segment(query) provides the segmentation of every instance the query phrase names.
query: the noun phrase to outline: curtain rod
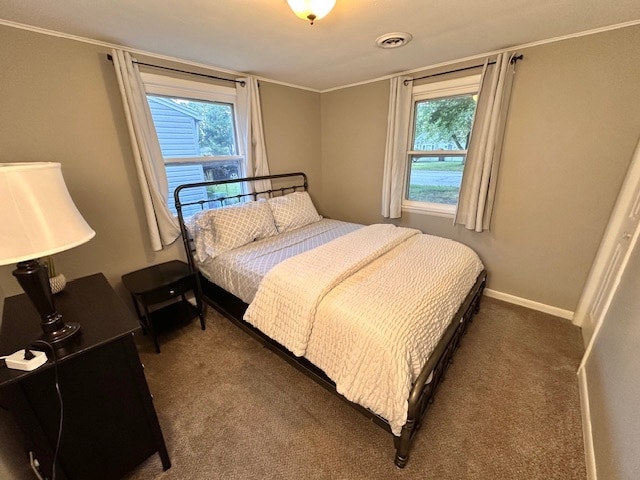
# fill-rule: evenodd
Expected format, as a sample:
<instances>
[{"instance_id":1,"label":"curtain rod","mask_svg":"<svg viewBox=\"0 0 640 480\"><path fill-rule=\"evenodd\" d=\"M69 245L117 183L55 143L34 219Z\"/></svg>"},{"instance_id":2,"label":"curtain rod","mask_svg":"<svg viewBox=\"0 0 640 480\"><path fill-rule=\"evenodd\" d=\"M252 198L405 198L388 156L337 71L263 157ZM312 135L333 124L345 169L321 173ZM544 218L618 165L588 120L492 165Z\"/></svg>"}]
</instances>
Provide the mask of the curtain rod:
<instances>
[{"instance_id":1,"label":"curtain rod","mask_svg":"<svg viewBox=\"0 0 640 480\"><path fill-rule=\"evenodd\" d=\"M478 68L484 66L484 64L476 65L457 69L449 71L432 74L412 79L404 80L405 87L410 82L428 78L458 72ZM523 53L512 58L510 62L514 64L519 60L523 60ZM496 61L491 61L486 64L491 65L496 63Z\"/></svg>"},{"instance_id":2,"label":"curtain rod","mask_svg":"<svg viewBox=\"0 0 640 480\"><path fill-rule=\"evenodd\" d=\"M144 66L160 69L191 75L205 77L207 78L225 81L237 83L244 87L247 83L243 80L239 80L224 78L216 76L188 71L167 67L145 63L134 60L133 63ZM107 54L108 61L113 61L113 58L111 54Z\"/></svg>"}]
</instances>

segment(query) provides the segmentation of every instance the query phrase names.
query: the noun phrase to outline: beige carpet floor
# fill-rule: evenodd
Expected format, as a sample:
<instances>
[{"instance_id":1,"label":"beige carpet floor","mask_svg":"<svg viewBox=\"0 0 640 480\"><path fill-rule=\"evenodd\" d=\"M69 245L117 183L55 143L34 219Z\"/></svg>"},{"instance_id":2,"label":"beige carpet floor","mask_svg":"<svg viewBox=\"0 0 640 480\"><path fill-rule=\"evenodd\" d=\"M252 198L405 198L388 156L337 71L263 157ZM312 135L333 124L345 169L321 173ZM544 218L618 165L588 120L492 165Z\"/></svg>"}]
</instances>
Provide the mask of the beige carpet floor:
<instances>
[{"instance_id":1,"label":"beige carpet floor","mask_svg":"<svg viewBox=\"0 0 640 480\"><path fill-rule=\"evenodd\" d=\"M391 435L314 382L209 308L207 329L203 332L196 321L161 336L162 354L155 354L147 337L138 338L140 353L173 466L163 473L158 455L153 456L128 476L126 480L272 479L582 479L586 478L576 371L583 351L580 330L565 320L485 297L481 309L465 335L415 442L406 469L398 469L393 463L394 449Z\"/></svg>"}]
</instances>

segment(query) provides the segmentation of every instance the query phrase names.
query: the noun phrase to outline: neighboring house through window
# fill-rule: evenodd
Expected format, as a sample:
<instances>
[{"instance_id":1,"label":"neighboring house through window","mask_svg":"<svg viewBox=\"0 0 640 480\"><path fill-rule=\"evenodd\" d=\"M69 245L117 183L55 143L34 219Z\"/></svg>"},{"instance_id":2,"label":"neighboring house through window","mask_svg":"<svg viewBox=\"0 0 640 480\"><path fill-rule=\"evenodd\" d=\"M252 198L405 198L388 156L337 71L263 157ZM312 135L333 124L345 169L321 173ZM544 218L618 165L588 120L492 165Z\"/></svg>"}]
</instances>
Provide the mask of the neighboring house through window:
<instances>
[{"instance_id":1,"label":"neighboring house through window","mask_svg":"<svg viewBox=\"0 0 640 480\"><path fill-rule=\"evenodd\" d=\"M236 111L236 92L235 88L174 78L142 72L141 76L147 93L147 99L163 157L169 186L168 204L171 211L176 214L173 195L177 186L186 183L231 179L245 176L245 155L240 150L237 134ZM240 194L241 185L233 186L220 186L215 189L211 187L189 190L189 198L180 197L183 202L214 199L222 194ZM198 205L185 208L184 215L189 216L201 209Z\"/></svg>"},{"instance_id":2,"label":"neighboring house through window","mask_svg":"<svg viewBox=\"0 0 640 480\"><path fill-rule=\"evenodd\" d=\"M444 215L454 215L459 193L470 135L476 108L481 76L475 75L461 78L414 86L412 90L412 109L404 199L402 205L403 210L423 212Z\"/></svg>"}]
</instances>

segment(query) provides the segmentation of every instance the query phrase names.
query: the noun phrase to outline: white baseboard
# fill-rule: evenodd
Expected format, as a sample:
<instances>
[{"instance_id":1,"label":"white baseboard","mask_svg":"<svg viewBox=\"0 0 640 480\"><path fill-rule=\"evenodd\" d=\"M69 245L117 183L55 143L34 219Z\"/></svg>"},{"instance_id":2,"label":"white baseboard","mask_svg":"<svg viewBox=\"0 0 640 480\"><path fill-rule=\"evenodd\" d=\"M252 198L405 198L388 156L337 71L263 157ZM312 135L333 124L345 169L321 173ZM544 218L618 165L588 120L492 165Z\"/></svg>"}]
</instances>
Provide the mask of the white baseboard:
<instances>
[{"instance_id":1,"label":"white baseboard","mask_svg":"<svg viewBox=\"0 0 640 480\"><path fill-rule=\"evenodd\" d=\"M514 304L522 306L538 311L556 316L565 319L572 320L574 316L574 312L562 309L523 298L508 294L485 288L484 293L486 296Z\"/></svg>"},{"instance_id":2,"label":"white baseboard","mask_svg":"<svg viewBox=\"0 0 640 480\"><path fill-rule=\"evenodd\" d=\"M591 418L587 379L584 368L581 366L578 371L579 392L580 396L582 419L583 437L585 453L586 471L588 480L597 480L597 474L593 441L593 436L591 424Z\"/></svg>"}]
</instances>

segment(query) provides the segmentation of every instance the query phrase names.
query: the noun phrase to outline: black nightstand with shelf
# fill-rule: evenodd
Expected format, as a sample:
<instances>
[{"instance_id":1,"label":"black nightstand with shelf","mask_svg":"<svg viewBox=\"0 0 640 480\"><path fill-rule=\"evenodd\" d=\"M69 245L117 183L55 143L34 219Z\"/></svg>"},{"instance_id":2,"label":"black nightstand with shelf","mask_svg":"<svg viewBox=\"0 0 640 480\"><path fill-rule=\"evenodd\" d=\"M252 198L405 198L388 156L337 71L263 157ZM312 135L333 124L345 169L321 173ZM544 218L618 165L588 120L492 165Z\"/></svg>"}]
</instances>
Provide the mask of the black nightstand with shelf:
<instances>
[{"instance_id":1,"label":"black nightstand with shelf","mask_svg":"<svg viewBox=\"0 0 640 480\"><path fill-rule=\"evenodd\" d=\"M60 418L60 410L55 382L57 376L64 407L63 426L56 466L57 478L61 480L111 480L120 478L157 452L166 471L171 465L163 436L132 334L140 328L133 314L100 273L69 282L64 291L54 297L56 308L66 321L80 323L81 330L57 351L57 370L53 364L51 352L46 364L33 371L0 369L0 405L12 412L23 434L25 452L34 452L44 477L51 478ZM0 334L0 355L7 355L28 346L41 336L40 318L25 294L5 299L2 327Z\"/></svg>"},{"instance_id":2,"label":"black nightstand with shelf","mask_svg":"<svg viewBox=\"0 0 640 480\"><path fill-rule=\"evenodd\" d=\"M144 333L150 332L155 346L156 352L160 353L160 348L157 336L157 327L166 326L171 323L189 320L198 315L202 330L205 330L205 321L201 301L198 292L197 277L189 268L187 264L179 260L175 260L145 268L123 275L122 280L123 284L131 294L134 305ZM196 300L196 308L184 296L189 292L193 292ZM154 310L155 305L161 306Z\"/></svg>"}]
</instances>

